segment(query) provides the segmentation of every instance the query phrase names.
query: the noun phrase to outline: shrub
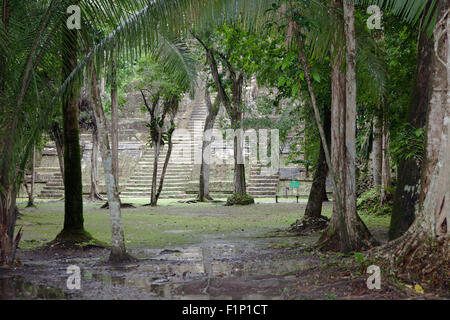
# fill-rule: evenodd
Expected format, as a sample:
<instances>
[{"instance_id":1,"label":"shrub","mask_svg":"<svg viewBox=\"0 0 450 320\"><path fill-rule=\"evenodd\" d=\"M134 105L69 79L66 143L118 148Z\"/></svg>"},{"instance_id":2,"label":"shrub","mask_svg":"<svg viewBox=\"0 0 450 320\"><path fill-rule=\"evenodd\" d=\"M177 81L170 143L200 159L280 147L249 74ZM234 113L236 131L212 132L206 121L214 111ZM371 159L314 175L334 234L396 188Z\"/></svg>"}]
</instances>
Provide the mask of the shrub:
<instances>
[{"instance_id":1,"label":"shrub","mask_svg":"<svg viewBox=\"0 0 450 320\"><path fill-rule=\"evenodd\" d=\"M254 198L247 194L233 194L232 196L227 199L227 201L226 206L239 205L248 205L253 204L255 203Z\"/></svg>"},{"instance_id":2,"label":"shrub","mask_svg":"<svg viewBox=\"0 0 450 320\"><path fill-rule=\"evenodd\" d=\"M384 205L381 204L380 194L380 190L376 188L372 188L361 194L357 201L357 208L360 213L371 215L379 215L390 214L392 209L392 199L389 199L388 203Z\"/></svg>"}]
</instances>

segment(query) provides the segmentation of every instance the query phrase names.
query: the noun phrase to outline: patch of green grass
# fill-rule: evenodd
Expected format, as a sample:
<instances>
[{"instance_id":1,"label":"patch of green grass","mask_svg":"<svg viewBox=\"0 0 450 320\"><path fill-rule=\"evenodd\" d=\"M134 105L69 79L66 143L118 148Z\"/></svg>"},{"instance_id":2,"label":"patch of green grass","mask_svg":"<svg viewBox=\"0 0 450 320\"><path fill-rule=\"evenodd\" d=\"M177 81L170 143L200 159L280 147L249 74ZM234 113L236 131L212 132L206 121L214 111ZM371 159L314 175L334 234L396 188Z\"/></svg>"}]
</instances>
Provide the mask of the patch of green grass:
<instances>
[{"instance_id":1,"label":"patch of green grass","mask_svg":"<svg viewBox=\"0 0 450 320\"><path fill-rule=\"evenodd\" d=\"M262 199L257 199L257 204L249 206L237 206L227 207L219 203L197 203L193 204L179 203L175 200L167 199L160 200L159 206L155 208L142 206L148 203L148 199L127 199L123 201L134 204L137 209L122 209L122 214L126 245L130 248L161 248L165 247L189 245L202 242L208 239L227 239L255 237L272 233L279 229L286 229L294 222L303 216L305 205L294 203L273 203L266 202L258 203ZM24 209L26 203L20 203L21 218L17 222L18 227L23 227L23 236L20 244L20 248L29 249L38 247L45 243L55 239L56 235L62 230L64 219L64 203L60 201L37 202L37 208ZM111 230L108 210L100 209L102 202L84 202L84 208L85 230L98 240L110 245ZM389 227L390 216L361 215L369 229ZM323 208L323 215L331 217L331 204L325 204Z\"/></svg>"},{"instance_id":2,"label":"patch of green grass","mask_svg":"<svg viewBox=\"0 0 450 320\"><path fill-rule=\"evenodd\" d=\"M299 204L256 204L252 206L240 207L226 207L222 204L208 203L185 204L172 200L161 201L160 206L154 208L141 206L147 201L143 200L131 202L138 207L134 209L123 209L122 214L126 243L128 247L136 247L159 248L169 246L178 246L197 243L203 241L205 237L218 238L224 238L247 237L281 228L286 228L303 214L304 206ZM17 224L23 227L24 232L21 245L22 248L34 248L54 239L62 229L64 218L64 202L43 202L38 204L38 209L27 209L21 208L22 217ZM85 202L84 209L85 229L95 238L109 244L111 235L110 230L109 211L99 208L103 203Z\"/></svg>"}]
</instances>

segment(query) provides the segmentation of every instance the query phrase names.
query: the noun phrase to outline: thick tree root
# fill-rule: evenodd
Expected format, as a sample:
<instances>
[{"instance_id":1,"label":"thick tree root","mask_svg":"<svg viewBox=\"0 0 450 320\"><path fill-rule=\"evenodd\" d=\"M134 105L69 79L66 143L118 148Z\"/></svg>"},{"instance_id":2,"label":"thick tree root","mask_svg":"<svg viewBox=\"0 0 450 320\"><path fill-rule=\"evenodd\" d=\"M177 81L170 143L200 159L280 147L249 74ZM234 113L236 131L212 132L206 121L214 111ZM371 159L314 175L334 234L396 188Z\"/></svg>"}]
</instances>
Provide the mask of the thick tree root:
<instances>
[{"instance_id":1,"label":"thick tree root","mask_svg":"<svg viewBox=\"0 0 450 320\"><path fill-rule=\"evenodd\" d=\"M315 232L322 231L327 228L330 220L327 216L321 216L319 217L305 217L295 222L289 227L287 231L295 233L298 235L304 235L309 234Z\"/></svg>"},{"instance_id":2,"label":"thick tree root","mask_svg":"<svg viewBox=\"0 0 450 320\"><path fill-rule=\"evenodd\" d=\"M379 245L379 243L371 234L365 225L359 217L358 217L355 223L350 226L346 226L353 229L348 231L350 243L350 248L344 248L340 233L337 227L337 223L330 222L329 226L322 234L317 244L319 250L322 251L347 252L352 251L364 251L372 248Z\"/></svg>"},{"instance_id":3,"label":"thick tree root","mask_svg":"<svg viewBox=\"0 0 450 320\"><path fill-rule=\"evenodd\" d=\"M108 246L106 244L92 237L87 231L83 230L67 230L63 229L57 236L54 240L46 244L45 247L48 249L58 248L61 249L84 249L88 248L97 247L103 248Z\"/></svg>"},{"instance_id":4,"label":"thick tree root","mask_svg":"<svg viewBox=\"0 0 450 320\"><path fill-rule=\"evenodd\" d=\"M450 288L450 244L448 240L439 242L433 239L429 239L424 233L414 233L410 232L399 238L380 247L370 250L367 255L380 261L385 267L390 269L391 273L400 278L408 280L418 280L422 282L429 282L431 286L443 289L449 292Z\"/></svg>"},{"instance_id":5,"label":"thick tree root","mask_svg":"<svg viewBox=\"0 0 450 320\"><path fill-rule=\"evenodd\" d=\"M136 258L125 252L116 252L115 250L111 250L111 252L109 258L109 263L117 264L119 263L123 263L136 262L137 260Z\"/></svg>"}]
</instances>

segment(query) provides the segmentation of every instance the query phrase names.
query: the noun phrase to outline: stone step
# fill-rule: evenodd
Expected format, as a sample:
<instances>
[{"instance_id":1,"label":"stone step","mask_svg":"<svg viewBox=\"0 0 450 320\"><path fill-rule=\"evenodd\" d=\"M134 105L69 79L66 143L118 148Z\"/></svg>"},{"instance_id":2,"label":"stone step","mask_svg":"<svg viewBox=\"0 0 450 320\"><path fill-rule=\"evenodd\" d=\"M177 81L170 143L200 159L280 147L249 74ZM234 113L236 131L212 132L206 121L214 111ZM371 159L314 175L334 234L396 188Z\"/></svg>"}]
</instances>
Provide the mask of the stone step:
<instances>
[{"instance_id":1,"label":"stone step","mask_svg":"<svg viewBox=\"0 0 450 320\"><path fill-rule=\"evenodd\" d=\"M270 187L252 187L250 186L246 189L250 192L276 192L276 188Z\"/></svg>"},{"instance_id":2,"label":"stone step","mask_svg":"<svg viewBox=\"0 0 450 320\"><path fill-rule=\"evenodd\" d=\"M186 186L186 182L184 181L179 182L175 182L168 180L166 181L165 179L163 188L167 187L165 186L176 187L180 187L184 188ZM124 186L128 189L129 188L146 188L150 186L151 186L151 180L150 183L145 182L145 183L128 183Z\"/></svg>"},{"instance_id":3,"label":"stone step","mask_svg":"<svg viewBox=\"0 0 450 320\"><path fill-rule=\"evenodd\" d=\"M250 179L261 180L267 179L268 180L277 180L280 178L277 176L266 175L262 175L254 174L250 173Z\"/></svg>"},{"instance_id":4,"label":"stone step","mask_svg":"<svg viewBox=\"0 0 450 320\"><path fill-rule=\"evenodd\" d=\"M274 196L276 195L276 191L271 192L269 191L248 191L251 196L256 196L265 197L265 196L269 197Z\"/></svg>"},{"instance_id":5,"label":"stone step","mask_svg":"<svg viewBox=\"0 0 450 320\"><path fill-rule=\"evenodd\" d=\"M150 175L143 175L141 176L132 176L129 181L129 182L134 183L138 181L141 183L147 183L149 180L150 184L152 180L152 176ZM189 175L176 175L172 176L165 176L165 180L173 182L178 182L185 181L191 176ZM157 175L157 178L160 178L160 175ZM142 181L147 181L145 182L140 182Z\"/></svg>"},{"instance_id":6,"label":"stone step","mask_svg":"<svg viewBox=\"0 0 450 320\"><path fill-rule=\"evenodd\" d=\"M123 192L119 195L124 198L150 198L151 194L152 193L132 192ZM162 192L160 196L160 199L183 199L190 198L193 197L184 193L176 194L167 194L163 192Z\"/></svg>"}]
</instances>

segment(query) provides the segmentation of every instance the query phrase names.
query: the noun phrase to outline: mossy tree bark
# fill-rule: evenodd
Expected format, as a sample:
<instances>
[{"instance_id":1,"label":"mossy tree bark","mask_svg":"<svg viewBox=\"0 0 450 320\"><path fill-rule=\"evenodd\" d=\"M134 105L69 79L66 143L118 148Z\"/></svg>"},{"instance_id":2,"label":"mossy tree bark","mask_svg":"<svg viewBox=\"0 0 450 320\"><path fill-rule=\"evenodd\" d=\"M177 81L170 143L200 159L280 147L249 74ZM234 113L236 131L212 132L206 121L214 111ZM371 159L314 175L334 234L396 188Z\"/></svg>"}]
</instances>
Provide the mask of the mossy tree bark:
<instances>
[{"instance_id":1,"label":"mossy tree bark","mask_svg":"<svg viewBox=\"0 0 450 320\"><path fill-rule=\"evenodd\" d=\"M58 241L65 240L77 242L89 240L90 236L84 231L82 184L81 153L79 139L78 89L76 84L72 84L67 87L62 99L63 131L64 145L64 183L65 205L64 228L57 237ZM78 45L78 35L77 30L69 30L64 24L63 35L63 47L67 49L62 51L62 78L66 79L77 65Z\"/></svg>"},{"instance_id":2,"label":"mossy tree bark","mask_svg":"<svg viewBox=\"0 0 450 320\"><path fill-rule=\"evenodd\" d=\"M415 209L418 199L420 186L421 164L414 159L409 159L400 161L397 176L397 185L394 197L394 201L389 231L389 237L391 240L399 237L410 227L415 218ZM429 26L422 23L422 28L420 33L418 46L417 65L414 88L412 94L407 120L411 128L415 129L419 129L424 127L426 123L428 102L431 94L431 75L430 71L432 62L433 52L433 38L428 36L426 31ZM432 0L428 1L426 9L423 14L422 19L423 21L429 13Z\"/></svg>"},{"instance_id":3,"label":"mossy tree bark","mask_svg":"<svg viewBox=\"0 0 450 320\"><path fill-rule=\"evenodd\" d=\"M450 33L450 22L449 3L445 0L439 0L437 10L437 22L434 32L434 44L430 42L426 44L433 46L433 52L430 73L431 84L430 97L427 104L427 109L425 157L422 167L418 209L415 221L402 237L392 242L388 247L387 255L402 274L416 274L420 276L433 275L447 279L450 271L450 174L450 51L449 47Z\"/></svg>"}]
</instances>

